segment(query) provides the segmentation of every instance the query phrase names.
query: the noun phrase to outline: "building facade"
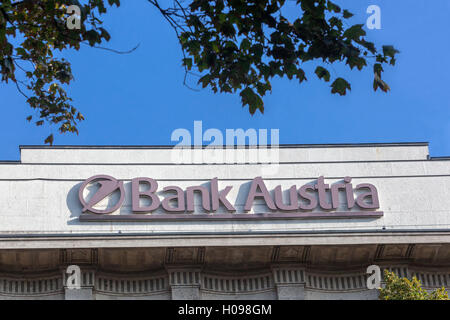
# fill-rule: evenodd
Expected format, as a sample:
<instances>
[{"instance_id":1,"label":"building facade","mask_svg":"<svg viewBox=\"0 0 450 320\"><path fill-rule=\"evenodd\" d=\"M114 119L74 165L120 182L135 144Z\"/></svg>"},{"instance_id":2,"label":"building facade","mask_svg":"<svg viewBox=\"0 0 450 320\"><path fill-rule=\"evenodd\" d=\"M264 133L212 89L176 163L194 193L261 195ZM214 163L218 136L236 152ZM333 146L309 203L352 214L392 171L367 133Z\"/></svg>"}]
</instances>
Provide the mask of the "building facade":
<instances>
[{"instance_id":1,"label":"building facade","mask_svg":"<svg viewBox=\"0 0 450 320\"><path fill-rule=\"evenodd\" d=\"M269 164L248 161L222 162L213 157L225 149L201 149L177 150L166 147L21 146L21 161L0 162L0 298L9 299L378 299L377 290L367 288L367 267L373 265L393 270L402 276L417 276L426 288L450 287L450 158L431 158L427 143L394 143L388 144L316 145L285 145L275 149L277 161ZM231 158L246 159L253 148L225 150ZM190 161L181 161L184 152L189 152Z\"/></svg>"}]
</instances>

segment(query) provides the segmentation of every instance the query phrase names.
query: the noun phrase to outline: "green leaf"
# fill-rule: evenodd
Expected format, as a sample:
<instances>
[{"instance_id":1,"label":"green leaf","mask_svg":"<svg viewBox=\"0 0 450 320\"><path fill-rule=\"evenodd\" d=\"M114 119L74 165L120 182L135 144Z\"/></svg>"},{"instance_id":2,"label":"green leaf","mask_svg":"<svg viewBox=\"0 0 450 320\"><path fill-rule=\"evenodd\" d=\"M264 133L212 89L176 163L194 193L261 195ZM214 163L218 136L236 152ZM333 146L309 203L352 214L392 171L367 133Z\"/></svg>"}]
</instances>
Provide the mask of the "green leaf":
<instances>
[{"instance_id":1,"label":"green leaf","mask_svg":"<svg viewBox=\"0 0 450 320\"><path fill-rule=\"evenodd\" d=\"M44 143L47 144L47 143L51 145L53 144L54 139L53 134L51 134L45 139Z\"/></svg>"},{"instance_id":2,"label":"green leaf","mask_svg":"<svg viewBox=\"0 0 450 320\"><path fill-rule=\"evenodd\" d=\"M244 38L241 43L240 45L240 49L244 51L245 51L249 50L251 46L251 42L246 38Z\"/></svg>"},{"instance_id":3,"label":"green leaf","mask_svg":"<svg viewBox=\"0 0 450 320\"><path fill-rule=\"evenodd\" d=\"M308 80L307 79L305 75L305 73L303 69L299 68L298 68L297 72L296 77L299 81L301 84L304 81Z\"/></svg>"},{"instance_id":4,"label":"green leaf","mask_svg":"<svg viewBox=\"0 0 450 320\"><path fill-rule=\"evenodd\" d=\"M243 106L247 105L249 106L249 110L252 115L259 109L263 114L264 112L264 105L262 100L260 96L253 91L250 87L247 87L243 90L242 90L240 94L242 101Z\"/></svg>"},{"instance_id":5,"label":"green leaf","mask_svg":"<svg viewBox=\"0 0 450 320\"><path fill-rule=\"evenodd\" d=\"M399 51L395 49L392 45L386 45L382 47L384 56L388 56L389 57L394 58L395 54L398 53L399 53Z\"/></svg>"},{"instance_id":6,"label":"green leaf","mask_svg":"<svg viewBox=\"0 0 450 320\"><path fill-rule=\"evenodd\" d=\"M200 84L201 83L203 88L207 87L208 83L209 84L211 76L208 74L207 74L203 76L198 80L198 84Z\"/></svg>"},{"instance_id":7,"label":"green leaf","mask_svg":"<svg viewBox=\"0 0 450 320\"><path fill-rule=\"evenodd\" d=\"M380 63L376 63L375 65L374 63L374 73L381 77L381 73L384 71L382 65Z\"/></svg>"},{"instance_id":8,"label":"green leaf","mask_svg":"<svg viewBox=\"0 0 450 320\"><path fill-rule=\"evenodd\" d=\"M329 82L330 80L330 74L328 70L320 66L318 66L315 71L315 72L319 79L323 79L324 81Z\"/></svg>"},{"instance_id":9,"label":"green leaf","mask_svg":"<svg viewBox=\"0 0 450 320\"><path fill-rule=\"evenodd\" d=\"M354 40L359 40L360 37L366 35L366 33L363 29L364 24L356 24L358 25L354 25L346 30L343 35L346 38Z\"/></svg>"},{"instance_id":10,"label":"green leaf","mask_svg":"<svg viewBox=\"0 0 450 320\"><path fill-rule=\"evenodd\" d=\"M328 1L328 10L331 11L336 12L334 13L339 13L341 10L341 8L337 5L330 1Z\"/></svg>"},{"instance_id":11,"label":"green leaf","mask_svg":"<svg viewBox=\"0 0 450 320\"><path fill-rule=\"evenodd\" d=\"M337 78L331 85L332 89L331 93L335 94L337 93L342 96L345 95L347 90L351 91L351 87L350 85L345 79L341 78Z\"/></svg>"},{"instance_id":12,"label":"green leaf","mask_svg":"<svg viewBox=\"0 0 450 320\"><path fill-rule=\"evenodd\" d=\"M192 58L185 58L181 61L183 61L183 65L187 67L188 70L191 70L192 66Z\"/></svg>"},{"instance_id":13,"label":"green leaf","mask_svg":"<svg viewBox=\"0 0 450 320\"><path fill-rule=\"evenodd\" d=\"M343 17L346 19L350 18L355 15L353 14L347 10L345 9L343 12Z\"/></svg>"},{"instance_id":14,"label":"green leaf","mask_svg":"<svg viewBox=\"0 0 450 320\"><path fill-rule=\"evenodd\" d=\"M373 86L375 92L379 87L383 92L387 92L391 90L390 89L389 85L382 80L380 76L376 73L375 72Z\"/></svg>"}]
</instances>

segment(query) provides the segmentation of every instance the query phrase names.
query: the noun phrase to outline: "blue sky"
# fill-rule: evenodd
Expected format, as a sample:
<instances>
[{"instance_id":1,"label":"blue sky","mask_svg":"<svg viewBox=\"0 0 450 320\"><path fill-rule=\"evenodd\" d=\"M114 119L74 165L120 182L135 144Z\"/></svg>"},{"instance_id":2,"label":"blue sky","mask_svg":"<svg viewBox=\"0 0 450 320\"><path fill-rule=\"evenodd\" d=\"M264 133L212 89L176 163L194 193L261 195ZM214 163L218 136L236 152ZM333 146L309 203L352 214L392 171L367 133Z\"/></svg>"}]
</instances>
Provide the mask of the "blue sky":
<instances>
[{"instance_id":1,"label":"blue sky","mask_svg":"<svg viewBox=\"0 0 450 320\"><path fill-rule=\"evenodd\" d=\"M136 145L171 144L171 132L179 127L193 130L193 121L202 120L204 129L217 128L225 132L226 128L280 129L280 143L344 143L429 141L432 156L450 155L450 37L448 33L448 21L450 17L450 0L430 0L398 1L380 0L334 1L355 14L350 23L364 23L368 16L366 9L371 3L381 7L382 30L367 30L369 39L380 45L391 44L401 51L396 66L385 68L384 79L392 89L388 94L372 91L373 74L370 67L365 72L351 71L339 65L334 66L332 76L342 76L352 83L352 91L345 98L330 94L329 84L318 80L310 73L309 81L300 85L296 80L274 79L272 93L265 97L265 114L250 115L247 108L242 108L239 94L214 94L208 89L193 91L183 85L184 70L181 66L181 52L173 31L154 8L144 0L123 1L121 8L112 10L105 17L105 26L113 38L106 46L119 50L129 50L139 43L140 47L132 54L120 55L101 50L85 47L79 52L66 51L62 54L71 61L75 80L68 91L78 108L87 118L79 125L80 135L59 134L56 127L37 127L24 120L32 111L12 85L0 84L0 133L1 139L0 160L19 160L19 145L41 144L51 131L55 136L55 145ZM195 78L191 78L189 83L195 87Z\"/></svg>"}]
</instances>

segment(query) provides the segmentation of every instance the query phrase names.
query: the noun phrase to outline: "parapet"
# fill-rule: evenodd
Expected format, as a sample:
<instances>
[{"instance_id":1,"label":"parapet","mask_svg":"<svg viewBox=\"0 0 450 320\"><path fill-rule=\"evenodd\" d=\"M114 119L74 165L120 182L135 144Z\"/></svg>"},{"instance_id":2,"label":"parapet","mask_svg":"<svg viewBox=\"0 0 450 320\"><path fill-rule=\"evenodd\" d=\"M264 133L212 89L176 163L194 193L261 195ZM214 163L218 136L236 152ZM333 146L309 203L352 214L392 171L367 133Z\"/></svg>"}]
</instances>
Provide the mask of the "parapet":
<instances>
[{"instance_id":1,"label":"parapet","mask_svg":"<svg viewBox=\"0 0 450 320\"><path fill-rule=\"evenodd\" d=\"M316 144L304 145L300 144L292 145L286 144L271 148L278 151L277 162L282 163L309 163L332 162L356 162L379 161L402 161L409 160L413 161L429 159L429 152L428 143L420 142L411 142L407 143L372 143L350 144ZM173 162L174 146L21 146L21 163L28 164L34 163L39 164L63 164L67 163L88 164L163 164ZM239 154L257 148L265 150L261 147L250 146L234 147L228 149L224 147L210 147L192 147L192 154L201 154L201 159L207 159L219 150Z\"/></svg>"}]
</instances>

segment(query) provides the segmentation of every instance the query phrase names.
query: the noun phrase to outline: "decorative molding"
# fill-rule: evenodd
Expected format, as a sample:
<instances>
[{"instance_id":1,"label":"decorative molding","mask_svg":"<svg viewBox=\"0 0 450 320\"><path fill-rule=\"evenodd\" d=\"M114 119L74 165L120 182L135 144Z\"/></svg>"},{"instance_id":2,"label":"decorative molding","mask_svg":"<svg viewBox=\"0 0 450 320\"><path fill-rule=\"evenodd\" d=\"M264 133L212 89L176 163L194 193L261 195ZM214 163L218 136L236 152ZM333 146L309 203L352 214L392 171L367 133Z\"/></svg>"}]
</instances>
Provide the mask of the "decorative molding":
<instances>
[{"instance_id":1,"label":"decorative molding","mask_svg":"<svg viewBox=\"0 0 450 320\"><path fill-rule=\"evenodd\" d=\"M201 289L203 290L225 294L251 293L262 292L269 290L274 290L275 287L272 274L266 270L261 272L260 274L246 275L220 274L205 272L202 276Z\"/></svg>"},{"instance_id":2,"label":"decorative molding","mask_svg":"<svg viewBox=\"0 0 450 320\"><path fill-rule=\"evenodd\" d=\"M132 295L137 295L152 294L166 292L169 290L168 278L167 275L153 276L145 276L137 278L132 278L116 275L100 274L96 277L95 288L95 292L106 294L123 295L121 296Z\"/></svg>"},{"instance_id":3,"label":"decorative molding","mask_svg":"<svg viewBox=\"0 0 450 320\"><path fill-rule=\"evenodd\" d=\"M409 244L406 252L405 258L410 259L413 257L415 248L417 246L414 244Z\"/></svg>"},{"instance_id":4,"label":"decorative molding","mask_svg":"<svg viewBox=\"0 0 450 320\"><path fill-rule=\"evenodd\" d=\"M277 262L279 258L279 256L280 246L274 246L272 249L271 258L271 262Z\"/></svg>"},{"instance_id":5,"label":"decorative molding","mask_svg":"<svg viewBox=\"0 0 450 320\"><path fill-rule=\"evenodd\" d=\"M387 261L389 260L394 261L403 260L407 261L413 257L415 245L413 244L386 244L388 245L382 244L384 245L378 245L375 254L375 261Z\"/></svg>"},{"instance_id":6,"label":"decorative molding","mask_svg":"<svg viewBox=\"0 0 450 320\"><path fill-rule=\"evenodd\" d=\"M302 263L307 264L310 260L311 246L274 246L272 250L271 257L271 262L276 263L281 263L285 262L290 263Z\"/></svg>"},{"instance_id":7,"label":"decorative molding","mask_svg":"<svg viewBox=\"0 0 450 320\"><path fill-rule=\"evenodd\" d=\"M201 270L197 268L181 268L175 269L169 268L167 269L169 280L169 284L172 286L199 286L201 283Z\"/></svg>"},{"instance_id":8,"label":"decorative molding","mask_svg":"<svg viewBox=\"0 0 450 320\"><path fill-rule=\"evenodd\" d=\"M309 289L321 290L330 291L340 291L344 292L356 290L367 290L366 283L366 275L362 273L352 274L329 274L307 273L306 280L306 288Z\"/></svg>"},{"instance_id":9,"label":"decorative molding","mask_svg":"<svg viewBox=\"0 0 450 320\"><path fill-rule=\"evenodd\" d=\"M274 282L277 284L292 284L305 283L305 269L303 268L285 267L273 267L272 269Z\"/></svg>"},{"instance_id":10,"label":"decorative molding","mask_svg":"<svg viewBox=\"0 0 450 320\"><path fill-rule=\"evenodd\" d=\"M416 276L422 283L423 287L428 288L437 288L444 287L449 288L450 286L450 272L443 273L443 272L434 273L430 272L412 271L411 272L411 276Z\"/></svg>"},{"instance_id":11,"label":"decorative molding","mask_svg":"<svg viewBox=\"0 0 450 320\"><path fill-rule=\"evenodd\" d=\"M310 262L311 246L305 246L303 252L302 256L302 260L300 260L304 263L309 264Z\"/></svg>"},{"instance_id":12,"label":"decorative molding","mask_svg":"<svg viewBox=\"0 0 450 320\"><path fill-rule=\"evenodd\" d=\"M65 265L73 264L88 265L98 265L98 249L60 249L60 264Z\"/></svg>"},{"instance_id":13,"label":"decorative molding","mask_svg":"<svg viewBox=\"0 0 450 320\"><path fill-rule=\"evenodd\" d=\"M6 296L11 298L48 296L55 295L62 295L64 291L63 283L61 274L43 274L41 275L36 275L33 277L23 278L25 277L0 276L0 296Z\"/></svg>"},{"instance_id":14,"label":"decorative molding","mask_svg":"<svg viewBox=\"0 0 450 320\"><path fill-rule=\"evenodd\" d=\"M107 272L93 268L82 267L81 287L92 289L93 295L99 294L99 298L106 298L113 295L117 299L136 296L150 298L154 297L167 299L175 297L180 294L180 290L203 292L205 296L218 294L224 297L235 298L240 295L247 297L253 294L271 297L280 289L292 288L291 292L306 293L310 291L328 293L352 293L357 294L367 292L365 268L351 271L342 271L318 270L302 264L274 264L269 267L250 271L246 269L225 272L206 268L179 265L169 266L164 269L146 272ZM9 274L0 274L0 298L5 297L14 299L27 298L64 298L64 284L67 276L62 269L59 273L40 273L17 276ZM416 276L427 289L442 287L450 288L450 270L446 268L435 269L405 264L403 265L381 265L382 270L388 269L403 277L409 277Z\"/></svg>"},{"instance_id":15,"label":"decorative molding","mask_svg":"<svg viewBox=\"0 0 450 320\"><path fill-rule=\"evenodd\" d=\"M176 264L203 264L205 257L205 247L191 247L189 248L167 248L166 251L165 262L167 265Z\"/></svg>"},{"instance_id":16,"label":"decorative molding","mask_svg":"<svg viewBox=\"0 0 450 320\"><path fill-rule=\"evenodd\" d=\"M380 260L383 254L383 253L385 246L384 244L379 244L376 249L374 257L375 262L376 260Z\"/></svg>"}]
</instances>

